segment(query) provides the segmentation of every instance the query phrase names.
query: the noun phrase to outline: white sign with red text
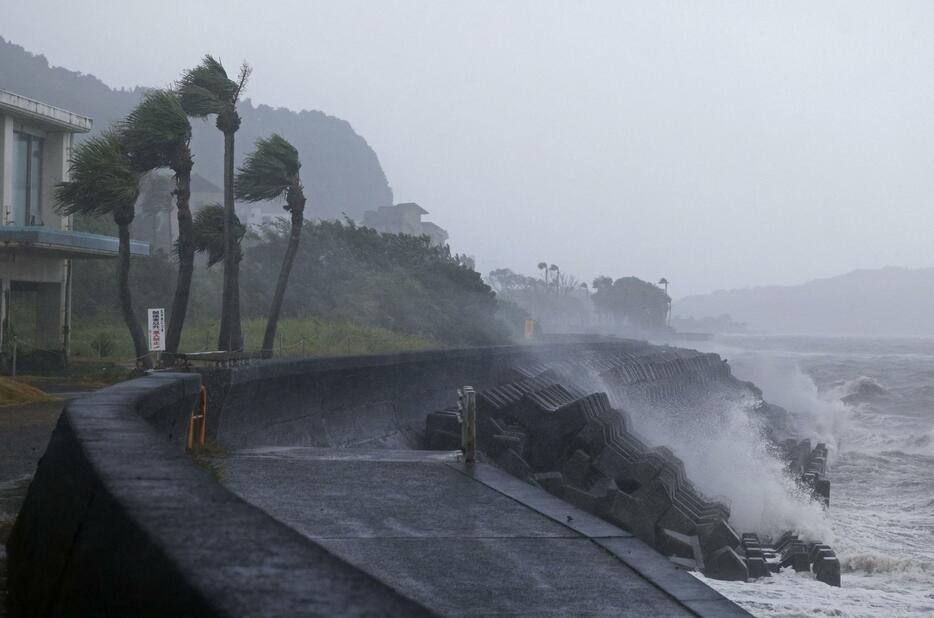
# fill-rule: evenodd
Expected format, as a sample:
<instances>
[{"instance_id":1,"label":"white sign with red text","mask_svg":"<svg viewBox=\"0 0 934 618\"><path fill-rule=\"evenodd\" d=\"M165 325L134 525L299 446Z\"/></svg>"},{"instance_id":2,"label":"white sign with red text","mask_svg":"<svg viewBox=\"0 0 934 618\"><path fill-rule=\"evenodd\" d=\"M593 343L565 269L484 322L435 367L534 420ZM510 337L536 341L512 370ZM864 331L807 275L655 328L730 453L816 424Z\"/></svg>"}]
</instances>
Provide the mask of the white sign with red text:
<instances>
[{"instance_id":1,"label":"white sign with red text","mask_svg":"<svg viewBox=\"0 0 934 618\"><path fill-rule=\"evenodd\" d=\"M148 313L149 351L165 351L165 312L164 308L149 308Z\"/></svg>"}]
</instances>

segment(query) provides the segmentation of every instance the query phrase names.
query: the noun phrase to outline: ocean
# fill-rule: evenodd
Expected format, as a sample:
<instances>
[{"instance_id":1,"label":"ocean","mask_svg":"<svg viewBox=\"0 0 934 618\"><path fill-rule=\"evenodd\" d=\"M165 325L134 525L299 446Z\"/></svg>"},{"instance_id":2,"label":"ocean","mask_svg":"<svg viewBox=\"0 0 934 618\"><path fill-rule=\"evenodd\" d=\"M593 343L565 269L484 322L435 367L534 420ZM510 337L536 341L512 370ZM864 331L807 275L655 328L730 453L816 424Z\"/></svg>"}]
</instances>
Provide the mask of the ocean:
<instances>
[{"instance_id":1,"label":"ocean","mask_svg":"<svg viewBox=\"0 0 934 618\"><path fill-rule=\"evenodd\" d=\"M831 544L842 563L842 588L833 588L815 580L812 575L789 570L751 583L725 582L698 577L757 616L934 616L934 340L740 336L724 336L693 346L727 357L736 377L756 383L767 401L788 408L802 437L815 436L829 445L830 508L823 511L788 485L785 492L772 483L767 501L750 488L751 496L729 495L741 515L744 530L758 528L767 533L783 524ZM744 474L748 479L760 474L768 485L768 470ZM775 467L765 455L761 468Z\"/></svg>"}]
</instances>

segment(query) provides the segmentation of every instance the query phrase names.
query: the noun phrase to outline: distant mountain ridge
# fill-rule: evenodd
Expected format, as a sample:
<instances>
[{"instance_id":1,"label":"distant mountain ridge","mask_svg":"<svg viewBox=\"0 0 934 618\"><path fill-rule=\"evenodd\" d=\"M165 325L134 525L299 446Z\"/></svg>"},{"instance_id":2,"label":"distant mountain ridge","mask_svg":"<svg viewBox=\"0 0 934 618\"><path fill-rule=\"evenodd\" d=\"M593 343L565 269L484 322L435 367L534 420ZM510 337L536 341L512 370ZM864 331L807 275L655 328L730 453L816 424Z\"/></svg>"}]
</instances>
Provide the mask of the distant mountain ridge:
<instances>
[{"instance_id":1,"label":"distant mountain ridge","mask_svg":"<svg viewBox=\"0 0 934 618\"><path fill-rule=\"evenodd\" d=\"M363 138L345 121L318 111L294 111L262 105L254 106L248 98L238 106L242 122L236 137L235 157L238 166L245 154L253 149L256 140L278 131L298 148L302 162L302 178L309 200L306 212L313 218L341 218L345 215L361 220L363 211L394 203L392 192L376 154ZM94 132L100 131L126 115L147 89L138 87L131 90L110 88L96 77L59 67L51 67L44 56L34 54L0 37L0 88L89 116L94 120ZM192 146L196 172L218 185L223 183L223 138L212 121L192 120L193 133ZM192 57L193 65L201 59Z\"/></svg>"},{"instance_id":2,"label":"distant mountain ridge","mask_svg":"<svg viewBox=\"0 0 934 618\"><path fill-rule=\"evenodd\" d=\"M728 314L735 320L746 323L750 331L788 334L890 336L934 336L934 268L911 269L895 267L860 269L842 275L791 286L772 286L718 291L710 294L690 296L674 301L672 311L674 315L698 318Z\"/></svg>"}]
</instances>

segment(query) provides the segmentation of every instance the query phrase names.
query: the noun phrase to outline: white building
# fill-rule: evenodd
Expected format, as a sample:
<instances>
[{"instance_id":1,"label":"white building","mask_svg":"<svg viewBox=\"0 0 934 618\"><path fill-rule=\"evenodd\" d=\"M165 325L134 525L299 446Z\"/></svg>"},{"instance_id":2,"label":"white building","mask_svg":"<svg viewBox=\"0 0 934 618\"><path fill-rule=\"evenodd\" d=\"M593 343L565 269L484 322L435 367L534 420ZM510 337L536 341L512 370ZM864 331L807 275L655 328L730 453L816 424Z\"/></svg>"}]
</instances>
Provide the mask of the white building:
<instances>
[{"instance_id":1,"label":"white building","mask_svg":"<svg viewBox=\"0 0 934 618\"><path fill-rule=\"evenodd\" d=\"M10 333L22 333L36 348L59 351L67 357L69 344L71 265L74 259L116 257L119 241L113 237L72 231L71 217L63 217L55 211L54 195L56 184L68 178L68 168L74 134L89 132L93 123L89 118L5 91L0 89L0 244L0 350L7 351ZM13 323L12 305L19 300L35 302L35 323L21 326ZM131 242L131 255L149 255L149 243Z\"/></svg>"},{"instance_id":2,"label":"white building","mask_svg":"<svg viewBox=\"0 0 934 618\"><path fill-rule=\"evenodd\" d=\"M398 234L404 234L416 236L428 235L434 245L442 245L447 242L448 234L444 229L434 223L423 221L421 217L429 212L415 203L402 203L391 206L382 206L364 213L363 225L383 233Z\"/></svg>"}]
</instances>

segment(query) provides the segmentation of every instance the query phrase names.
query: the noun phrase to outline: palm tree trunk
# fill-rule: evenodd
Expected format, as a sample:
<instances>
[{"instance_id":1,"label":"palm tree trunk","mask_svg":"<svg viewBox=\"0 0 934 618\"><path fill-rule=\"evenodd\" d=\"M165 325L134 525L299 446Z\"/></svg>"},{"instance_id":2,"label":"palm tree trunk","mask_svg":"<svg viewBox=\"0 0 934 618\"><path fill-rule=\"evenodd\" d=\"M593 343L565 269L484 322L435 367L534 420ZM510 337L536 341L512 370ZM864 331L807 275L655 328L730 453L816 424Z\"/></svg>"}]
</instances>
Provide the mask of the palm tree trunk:
<instances>
[{"instance_id":1,"label":"palm tree trunk","mask_svg":"<svg viewBox=\"0 0 934 618\"><path fill-rule=\"evenodd\" d=\"M283 300L291 270L300 240L303 222L303 210L292 209L290 236L287 248L281 267L265 330L262 348L262 357L267 359L272 357L278 320L280 315Z\"/></svg>"},{"instance_id":2,"label":"palm tree trunk","mask_svg":"<svg viewBox=\"0 0 934 618\"><path fill-rule=\"evenodd\" d=\"M147 344L142 328L134 313L129 282L130 258L130 232L128 223L118 224L119 247L118 252L118 282L119 298L124 320L130 332L137 360L146 369L152 368L152 361L148 353Z\"/></svg>"},{"instance_id":3,"label":"palm tree trunk","mask_svg":"<svg viewBox=\"0 0 934 618\"><path fill-rule=\"evenodd\" d=\"M225 242L223 296L218 348L222 350L242 350L242 337L240 323L239 292L239 254L234 232L235 227L234 220L235 215L234 202L234 152L235 130L224 130L224 234Z\"/></svg>"},{"instance_id":4,"label":"palm tree trunk","mask_svg":"<svg viewBox=\"0 0 934 618\"><path fill-rule=\"evenodd\" d=\"M194 265L193 221L190 207L190 184L191 166L187 165L187 169L183 166L176 172L176 197L178 228L178 275L166 337L166 358L171 362L178 349L188 306Z\"/></svg>"}]
</instances>

